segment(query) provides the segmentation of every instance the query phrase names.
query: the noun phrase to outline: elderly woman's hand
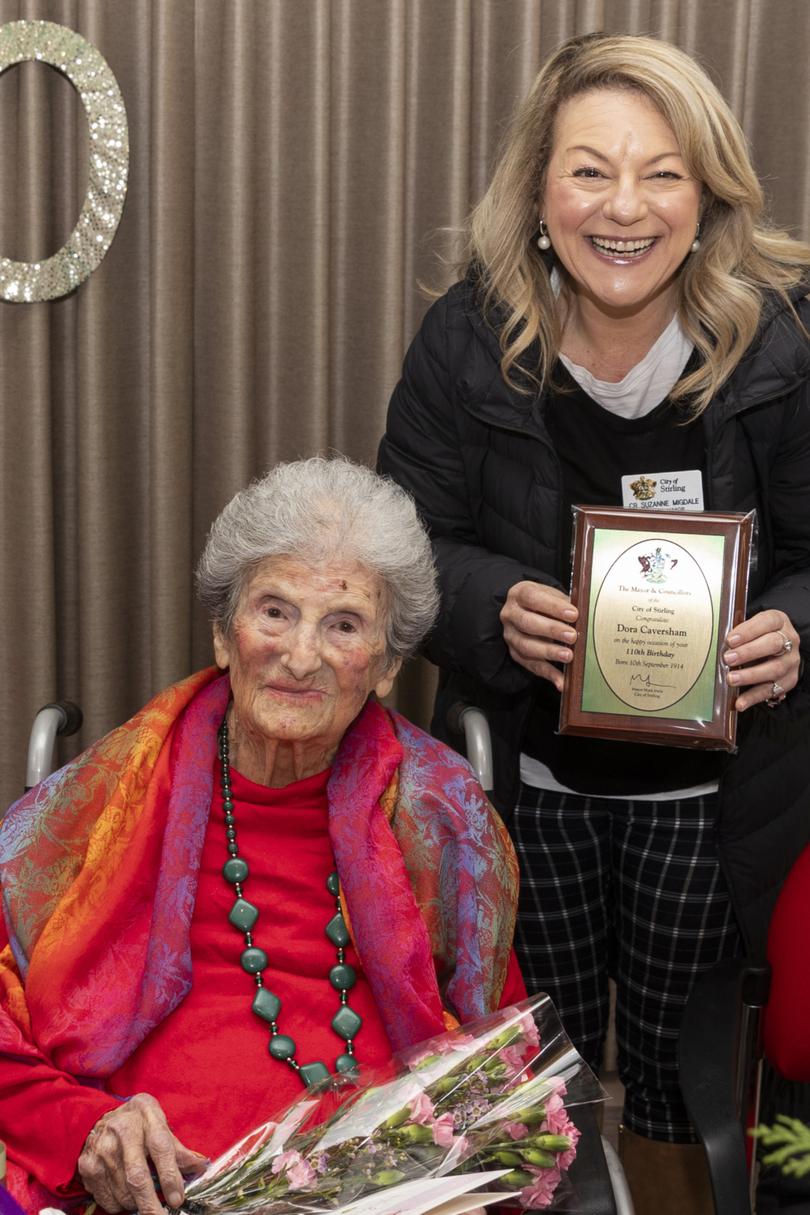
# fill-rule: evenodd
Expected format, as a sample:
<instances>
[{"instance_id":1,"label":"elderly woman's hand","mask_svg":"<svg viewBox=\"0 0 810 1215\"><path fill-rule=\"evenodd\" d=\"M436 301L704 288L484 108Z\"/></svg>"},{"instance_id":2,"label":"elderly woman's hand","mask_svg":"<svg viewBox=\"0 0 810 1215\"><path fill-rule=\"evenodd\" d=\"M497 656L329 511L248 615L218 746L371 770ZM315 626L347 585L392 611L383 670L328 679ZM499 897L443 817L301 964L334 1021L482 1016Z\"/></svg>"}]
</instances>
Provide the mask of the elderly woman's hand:
<instances>
[{"instance_id":1,"label":"elderly woman's hand","mask_svg":"<svg viewBox=\"0 0 810 1215\"><path fill-rule=\"evenodd\" d=\"M164 1197L171 1206L179 1208L184 1198L183 1172L200 1172L207 1163L203 1156L184 1147L172 1133L159 1103L149 1094L141 1093L99 1119L89 1134L78 1162L78 1172L84 1187L104 1210L113 1213L123 1210L136 1210L143 1215L159 1215L164 1209L157 1195L150 1169L150 1160L154 1168Z\"/></svg>"},{"instance_id":2,"label":"elderly woman's hand","mask_svg":"<svg viewBox=\"0 0 810 1215\"><path fill-rule=\"evenodd\" d=\"M785 612L771 609L755 614L731 631L726 640L727 649L722 659L730 669L727 677L729 684L741 688L735 704L738 711L743 711L758 703L778 703L798 683L800 663L800 638Z\"/></svg>"},{"instance_id":3,"label":"elderly woman's hand","mask_svg":"<svg viewBox=\"0 0 810 1215\"><path fill-rule=\"evenodd\" d=\"M512 659L532 673L551 682L559 692L563 689L564 675L554 663L568 664L574 659L570 647L577 641L577 633L572 626L578 617L578 611L563 592L553 587L530 581L524 581L512 585L500 614L505 641Z\"/></svg>"}]
</instances>

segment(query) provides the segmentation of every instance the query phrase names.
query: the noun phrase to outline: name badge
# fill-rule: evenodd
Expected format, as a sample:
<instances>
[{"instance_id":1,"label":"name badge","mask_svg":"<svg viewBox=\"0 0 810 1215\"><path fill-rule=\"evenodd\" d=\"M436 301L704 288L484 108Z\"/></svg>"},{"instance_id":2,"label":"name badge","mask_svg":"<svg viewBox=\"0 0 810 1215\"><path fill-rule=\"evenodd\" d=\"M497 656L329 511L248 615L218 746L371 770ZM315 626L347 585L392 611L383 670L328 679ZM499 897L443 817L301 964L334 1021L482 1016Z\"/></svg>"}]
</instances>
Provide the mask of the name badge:
<instances>
[{"instance_id":1,"label":"name badge","mask_svg":"<svg viewBox=\"0 0 810 1215\"><path fill-rule=\"evenodd\" d=\"M687 511L703 511L704 501L701 470L700 469L651 474L631 474L621 478L623 508L628 509Z\"/></svg>"}]
</instances>

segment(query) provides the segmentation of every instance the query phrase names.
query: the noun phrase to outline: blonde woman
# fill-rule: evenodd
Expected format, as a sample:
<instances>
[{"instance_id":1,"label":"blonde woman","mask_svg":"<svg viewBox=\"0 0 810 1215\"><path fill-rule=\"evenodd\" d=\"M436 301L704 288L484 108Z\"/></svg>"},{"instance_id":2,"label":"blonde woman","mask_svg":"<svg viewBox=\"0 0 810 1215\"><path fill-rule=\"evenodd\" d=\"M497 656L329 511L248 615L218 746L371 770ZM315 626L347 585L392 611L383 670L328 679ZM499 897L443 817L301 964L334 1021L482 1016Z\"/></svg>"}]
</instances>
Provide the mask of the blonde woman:
<instances>
[{"instance_id":1,"label":"blonde woman","mask_svg":"<svg viewBox=\"0 0 810 1215\"><path fill-rule=\"evenodd\" d=\"M522 885L517 946L528 986L551 992L578 1047L598 1067L606 1031L608 973L617 977L620 1072L627 1091L622 1149L638 1213L713 1210L677 1081L677 1036L683 1006L697 975L725 955L763 949L771 905L792 861L809 838L810 698L801 674L801 649L810 643L810 349L808 341L810 248L769 227L742 133L722 98L697 63L673 46L647 37L594 35L569 41L546 63L515 119L490 188L470 218L465 276L431 308L409 352L392 401L379 466L412 492L432 534L442 587L442 611L426 651L442 672L433 729L447 737L446 709L461 693L487 709L494 733L499 804L518 848ZM641 474L684 481L701 510L756 510L760 527L746 619L727 639L723 657L741 714L736 755L555 736L559 697L577 640L577 611L568 598L572 503L628 505L622 490Z\"/></svg>"}]
</instances>

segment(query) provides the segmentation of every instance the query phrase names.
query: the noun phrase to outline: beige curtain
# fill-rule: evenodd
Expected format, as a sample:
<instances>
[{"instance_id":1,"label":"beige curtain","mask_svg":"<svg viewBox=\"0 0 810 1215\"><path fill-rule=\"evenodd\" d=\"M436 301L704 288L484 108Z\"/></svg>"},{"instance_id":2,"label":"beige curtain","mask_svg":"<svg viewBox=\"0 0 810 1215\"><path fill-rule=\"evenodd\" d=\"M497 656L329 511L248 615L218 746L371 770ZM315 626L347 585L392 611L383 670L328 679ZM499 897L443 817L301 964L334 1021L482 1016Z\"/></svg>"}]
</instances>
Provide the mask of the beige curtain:
<instances>
[{"instance_id":1,"label":"beige curtain","mask_svg":"<svg viewBox=\"0 0 810 1215\"><path fill-rule=\"evenodd\" d=\"M2 678L0 804L16 796L23 782L27 733L37 707L59 695L76 699L85 711L84 743L126 717L157 689L209 660L207 626L193 603L191 571L211 520L235 490L274 461L332 449L372 462L403 352L425 306L416 280L437 278L435 230L458 224L484 187L504 120L550 50L571 33L599 30L657 33L701 57L742 119L779 222L810 238L810 82L807 71L810 15L808 0L204 0L0 0L0 23L39 18L70 26L96 45L111 66L127 103L131 148L129 192L118 234L104 262L72 296L46 303L0 305L0 401ZM88 132L81 101L67 80L49 66L25 62L0 74L0 254L20 260L44 259L68 238L85 196ZM430 678L419 667L405 676L399 700L407 712L424 720Z\"/></svg>"}]
</instances>

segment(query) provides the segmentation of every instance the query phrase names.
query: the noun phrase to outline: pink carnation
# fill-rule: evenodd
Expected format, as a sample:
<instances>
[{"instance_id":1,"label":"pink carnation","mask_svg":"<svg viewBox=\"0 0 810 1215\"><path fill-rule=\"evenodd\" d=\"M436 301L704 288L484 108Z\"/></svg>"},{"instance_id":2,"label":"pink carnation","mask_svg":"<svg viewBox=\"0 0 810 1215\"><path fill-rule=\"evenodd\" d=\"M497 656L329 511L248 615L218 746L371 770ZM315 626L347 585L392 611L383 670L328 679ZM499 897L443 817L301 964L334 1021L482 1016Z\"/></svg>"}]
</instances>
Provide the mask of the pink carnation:
<instances>
[{"instance_id":1,"label":"pink carnation","mask_svg":"<svg viewBox=\"0 0 810 1215\"><path fill-rule=\"evenodd\" d=\"M446 1053L451 1050L460 1051L466 1050L470 1046L476 1045L477 1041L476 1036L458 1031L456 1031L450 1036L447 1045L440 1045L440 1049L441 1053Z\"/></svg>"},{"instance_id":2,"label":"pink carnation","mask_svg":"<svg viewBox=\"0 0 810 1215\"><path fill-rule=\"evenodd\" d=\"M539 1047L540 1043L539 1033L534 1018L530 1013L526 1012L519 1016L518 1023L520 1029L526 1042L532 1046Z\"/></svg>"},{"instance_id":3,"label":"pink carnation","mask_svg":"<svg viewBox=\"0 0 810 1215\"><path fill-rule=\"evenodd\" d=\"M572 1147L558 1156L558 1163L561 1169L566 1170L570 1167L576 1155L576 1147L581 1133L568 1117L560 1098L555 1098L555 1108L551 1108L552 1102L549 1102L547 1113L547 1120L548 1131L553 1134L565 1135L571 1139Z\"/></svg>"},{"instance_id":4,"label":"pink carnation","mask_svg":"<svg viewBox=\"0 0 810 1215\"><path fill-rule=\"evenodd\" d=\"M520 1074L525 1069L525 1062L523 1053L516 1045L509 1045L498 1051L498 1057L509 1067L510 1079Z\"/></svg>"},{"instance_id":5,"label":"pink carnation","mask_svg":"<svg viewBox=\"0 0 810 1215\"><path fill-rule=\"evenodd\" d=\"M515 1121L505 1122L503 1128L510 1137L514 1140L519 1140L525 1138L529 1133L528 1128L525 1124Z\"/></svg>"},{"instance_id":6,"label":"pink carnation","mask_svg":"<svg viewBox=\"0 0 810 1215\"><path fill-rule=\"evenodd\" d=\"M472 1035L457 1030L440 1038L428 1040L419 1049L415 1049L408 1057L408 1066L412 1068L417 1067L425 1059L448 1054L454 1051L463 1051L476 1043L476 1038Z\"/></svg>"},{"instance_id":7,"label":"pink carnation","mask_svg":"<svg viewBox=\"0 0 810 1215\"><path fill-rule=\"evenodd\" d=\"M454 1136L454 1125L453 1116L449 1113L445 1113L433 1121L431 1128L432 1132L433 1141L437 1146L448 1147L453 1144Z\"/></svg>"},{"instance_id":8,"label":"pink carnation","mask_svg":"<svg viewBox=\"0 0 810 1215\"><path fill-rule=\"evenodd\" d=\"M470 1141L466 1135L456 1137L455 1144L460 1159L464 1159L471 1155L473 1149Z\"/></svg>"},{"instance_id":9,"label":"pink carnation","mask_svg":"<svg viewBox=\"0 0 810 1215\"><path fill-rule=\"evenodd\" d=\"M272 1167L272 1172L277 1175L284 1169L285 1177L291 1190L301 1189L311 1184L316 1178L316 1172L298 1151L291 1150L280 1154L274 1161Z\"/></svg>"},{"instance_id":10,"label":"pink carnation","mask_svg":"<svg viewBox=\"0 0 810 1215\"><path fill-rule=\"evenodd\" d=\"M409 1102L409 1109L411 1113L411 1118L414 1123L421 1125L428 1125L433 1121L434 1105L428 1096L425 1092L421 1092Z\"/></svg>"},{"instance_id":11,"label":"pink carnation","mask_svg":"<svg viewBox=\"0 0 810 1215\"><path fill-rule=\"evenodd\" d=\"M537 1169L529 1166L529 1171L533 1173L535 1178L531 1185L523 1188L520 1192L520 1202L522 1206L532 1209L541 1209L550 1205L555 1191L561 1179L561 1170L556 1167L548 1169Z\"/></svg>"}]
</instances>

